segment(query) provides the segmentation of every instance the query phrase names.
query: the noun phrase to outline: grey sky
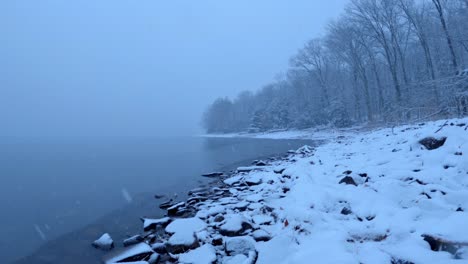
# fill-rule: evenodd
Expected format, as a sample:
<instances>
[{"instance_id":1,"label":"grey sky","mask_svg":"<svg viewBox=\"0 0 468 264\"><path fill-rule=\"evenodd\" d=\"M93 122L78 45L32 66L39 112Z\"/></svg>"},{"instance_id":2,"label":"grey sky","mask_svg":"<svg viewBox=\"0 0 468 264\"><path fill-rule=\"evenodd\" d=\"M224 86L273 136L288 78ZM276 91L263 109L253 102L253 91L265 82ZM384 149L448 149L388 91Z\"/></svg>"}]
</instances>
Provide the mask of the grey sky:
<instances>
[{"instance_id":1,"label":"grey sky","mask_svg":"<svg viewBox=\"0 0 468 264\"><path fill-rule=\"evenodd\" d=\"M6 0L0 3L0 136L79 136L102 135L125 136L176 135L197 133L200 115L208 103L218 96L234 96L240 91L258 89L287 67L289 57L309 39L322 33L327 22L341 12L346 0L297 0L293 1L255 0L224 1L220 0L178 1L84 0L76 1L54 0L29 1L25 0Z\"/></svg>"}]
</instances>

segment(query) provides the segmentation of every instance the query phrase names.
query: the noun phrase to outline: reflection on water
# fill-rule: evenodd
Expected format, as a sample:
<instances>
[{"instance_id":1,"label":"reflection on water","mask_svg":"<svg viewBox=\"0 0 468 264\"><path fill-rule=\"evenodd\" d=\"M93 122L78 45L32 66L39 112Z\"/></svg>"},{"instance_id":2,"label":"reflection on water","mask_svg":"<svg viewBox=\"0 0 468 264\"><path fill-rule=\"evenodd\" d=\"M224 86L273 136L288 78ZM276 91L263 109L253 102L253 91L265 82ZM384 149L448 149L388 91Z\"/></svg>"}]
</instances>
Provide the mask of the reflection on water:
<instances>
[{"instance_id":1,"label":"reflection on water","mask_svg":"<svg viewBox=\"0 0 468 264\"><path fill-rule=\"evenodd\" d=\"M122 232L113 236L117 239L139 230L140 226L137 218L145 214L157 216L161 214L152 195L159 192L168 195L184 192L204 182L201 173L218 170L226 166L246 163L256 158L285 152L290 149L294 149L311 142L300 140L287 140L202 138L140 139L126 139L49 140L45 141L31 140L11 140L0 142L0 173L2 181L0 188L0 210L2 214L0 221L0 259L10 261L20 256L28 254L45 243L47 250L43 250L33 259L29 259L27 263L55 263L60 260L64 263L83 263L84 259L76 260L77 256L90 259L95 259L97 252L92 250L83 253L83 247L88 247L90 239L103 232L103 227L107 227L106 232L117 231ZM78 232L69 232L86 226L86 228ZM53 240L65 233L69 234L58 240Z\"/></svg>"}]
</instances>

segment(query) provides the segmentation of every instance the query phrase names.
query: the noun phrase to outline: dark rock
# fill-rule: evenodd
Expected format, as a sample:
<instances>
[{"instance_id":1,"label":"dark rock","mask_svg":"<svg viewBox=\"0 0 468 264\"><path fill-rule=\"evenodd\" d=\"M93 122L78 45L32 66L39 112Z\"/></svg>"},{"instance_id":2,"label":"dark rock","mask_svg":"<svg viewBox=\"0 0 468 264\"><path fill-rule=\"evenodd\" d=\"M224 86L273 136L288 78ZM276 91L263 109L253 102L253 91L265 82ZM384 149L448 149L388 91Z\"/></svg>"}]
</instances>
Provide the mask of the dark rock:
<instances>
[{"instance_id":1,"label":"dark rock","mask_svg":"<svg viewBox=\"0 0 468 264\"><path fill-rule=\"evenodd\" d=\"M249 179L245 180L245 183L249 186L254 186L258 185L262 183L261 179Z\"/></svg>"},{"instance_id":2,"label":"dark rock","mask_svg":"<svg viewBox=\"0 0 468 264\"><path fill-rule=\"evenodd\" d=\"M392 264L416 264L410 261L407 261L405 260L392 258L391 263Z\"/></svg>"},{"instance_id":3,"label":"dark rock","mask_svg":"<svg viewBox=\"0 0 468 264\"><path fill-rule=\"evenodd\" d=\"M217 215L214 219L213 221L216 222L221 222L225 220L223 219L225 219L223 215Z\"/></svg>"},{"instance_id":4,"label":"dark rock","mask_svg":"<svg viewBox=\"0 0 468 264\"><path fill-rule=\"evenodd\" d=\"M353 172L351 170L347 170L342 173L345 175L349 175Z\"/></svg>"},{"instance_id":5,"label":"dark rock","mask_svg":"<svg viewBox=\"0 0 468 264\"><path fill-rule=\"evenodd\" d=\"M154 198L157 199L161 199L165 196L163 195L159 195L158 194L154 195Z\"/></svg>"},{"instance_id":6,"label":"dark rock","mask_svg":"<svg viewBox=\"0 0 468 264\"><path fill-rule=\"evenodd\" d=\"M210 173L202 174L203 177L214 178L219 177L224 175L224 173L222 172L212 172Z\"/></svg>"},{"instance_id":7,"label":"dark rock","mask_svg":"<svg viewBox=\"0 0 468 264\"><path fill-rule=\"evenodd\" d=\"M456 126L461 127L465 126L467 124L463 123L459 123L457 124L456 125Z\"/></svg>"},{"instance_id":8,"label":"dark rock","mask_svg":"<svg viewBox=\"0 0 468 264\"><path fill-rule=\"evenodd\" d=\"M428 199L432 199L432 197L428 194L424 192L422 192L421 195L425 195Z\"/></svg>"},{"instance_id":9,"label":"dark rock","mask_svg":"<svg viewBox=\"0 0 468 264\"><path fill-rule=\"evenodd\" d=\"M169 200L164 202L159 205L159 208L164 209L166 209L172 206L173 204L173 199L171 199Z\"/></svg>"},{"instance_id":10,"label":"dark rock","mask_svg":"<svg viewBox=\"0 0 468 264\"><path fill-rule=\"evenodd\" d=\"M455 155L460 156L464 155L463 154L462 152L455 152Z\"/></svg>"},{"instance_id":11,"label":"dark rock","mask_svg":"<svg viewBox=\"0 0 468 264\"><path fill-rule=\"evenodd\" d=\"M166 254L167 252L165 243L155 243L151 245L152 249L156 252L160 254Z\"/></svg>"},{"instance_id":12,"label":"dark rock","mask_svg":"<svg viewBox=\"0 0 468 264\"><path fill-rule=\"evenodd\" d=\"M428 137L419 141L419 143L429 150L433 150L443 146L446 141L447 138L446 137L442 137L438 139L437 139L433 137Z\"/></svg>"},{"instance_id":13,"label":"dark rock","mask_svg":"<svg viewBox=\"0 0 468 264\"><path fill-rule=\"evenodd\" d=\"M254 161L254 163L253 164L257 166L265 166L268 164L266 162L259 160L261 161Z\"/></svg>"},{"instance_id":14,"label":"dark rock","mask_svg":"<svg viewBox=\"0 0 468 264\"><path fill-rule=\"evenodd\" d=\"M290 191L290 188L286 187L283 187L282 190L284 194L285 194Z\"/></svg>"},{"instance_id":15,"label":"dark rock","mask_svg":"<svg viewBox=\"0 0 468 264\"><path fill-rule=\"evenodd\" d=\"M420 172L422 170L418 169L414 169L413 172Z\"/></svg>"},{"instance_id":16,"label":"dark rock","mask_svg":"<svg viewBox=\"0 0 468 264\"><path fill-rule=\"evenodd\" d=\"M371 221L376 218L374 217L376 216L368 216L367 215L366 220Z\"/></svg>"},{"instance_id":17,"label":"dark rock","mask_svg":"<svg viewBox=\"0 0 468 264\"><path fill-rule=\"evenodd\" d=\"M184 206L185 206L185 202L180 202L168 208L167 207L168 216L178 216L182 214L183 212L184 211L180 209Z\"/></svg>"},{"instance_id":18,"label":"dark rock","mask_svg":"<svg viewBox=\"0 0 468 264\"><path fill-rule=\"evenodd\" d=\"M427 183L425 183L422 181L418 179L416 179L415 182L421 185L427 185Z\"/></svg>"},{"instance_id":19,"label":"dark rock","mask_svg":"<svg viewBox=\"0 0 468 264\"><path fill-rule=\"evenodd\" d=\"M140 235L137 235L130 237L124 240L123 243L124 247L126 247L137 244L144 241L144 238Z\"/></svg>"},{"instance_id":20,"label":"dark rock","mask_svg":"<svg viewBox=\"0 0 468 264\"><path fill-rule=\"evenodd\" d=\"M451 241L444 239L443 238L425 234L421 235L424 239L424 241L428 242L431 248L431 250L436 251L444 251L448 252L452 254L456 254L458 250L461 246L468 246L468 242L463 242Z\"/></svg>"},{"instance_id":21,"label":"dark rock","mask_svg":"<svg viewBox=\"0 0 468 264\"><path fill-rule=\"evenodd\" d=\"M464 212L463 208L459 207L455 210L458 212Z\"/></svg>"},{"instance_id":22,"label":"dark rock","mask_svg":"<svg viewBox=\"0 0 468 264\"><path fill-rule=\"evenodd\" d=\"M219 246L223 245L223 238L220 236L213 238L211 244L214 246Z\"/></svg>"},{"instance_id":23,"label":"dark rock","mask_svg":"<svg viewBox=\"0 0 468 264\"><path fill-rule=\"evenodd\" d=\"M367 177L368 176L367 173L362 173L358 174L360 177Z\"/></svg>"},{"instance_id":24,"label":"dark rock","mask_svg":"<svg viewBox=\"0 0 468 264\"><path fill-rule=\"evenodd\" d=\"M274 173L278 174L282 174L285 170L285 168L281 168L283 169L276 169L275 168Z\"/></svg>"},{"instance_id":25,"label":"dark rock","mask_svg":"<svg viewBox=\"0 0 468 264\"><path fill-rule=\"evenodd\" d=\"M344 207L341 211L340 213L344 215L347 215L352 214L352 210L346 207Z\"/></svg>"},{"instance_id":26,"label":"dark rock","mask_svg":"<svg viewBox=\"0 0 468 264\"><path fill-rule=\"evenodd\" d=\"M348 176L344 177L344 178L340 180L339 184L345 183L344 184L357 186L357 185L353 178L349 176Z\"/></svg>"}]
</instances>

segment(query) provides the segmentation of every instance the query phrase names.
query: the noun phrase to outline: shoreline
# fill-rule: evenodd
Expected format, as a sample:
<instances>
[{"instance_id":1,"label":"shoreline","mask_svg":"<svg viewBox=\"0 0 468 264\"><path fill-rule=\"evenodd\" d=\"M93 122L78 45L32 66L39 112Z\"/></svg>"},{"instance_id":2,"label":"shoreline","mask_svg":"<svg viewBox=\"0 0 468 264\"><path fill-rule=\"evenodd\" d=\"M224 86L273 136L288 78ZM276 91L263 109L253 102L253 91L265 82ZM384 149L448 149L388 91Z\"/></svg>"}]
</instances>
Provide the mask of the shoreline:
<instances>
[{"instance_id":1,"label":"shoreline","mask_svg":"<svg viewBox=\"0 0 468 264\"><path fill-rule=\"evenodd\" d=\"M87 264L97 263L102 263L101 259L106 252L94 249L90 246L93 240L104 231L111 233L113 237L116 241L117 249L122 248L121 242L132 234L141 231L141 224L138 219L140 217L150 217L154 218L163 217L166 210L158 208L159 203L168 197L170 198L176 193L176 200L185 200L189 197L188 192L192 189L196 189L210 185L217 184L216 179L211 179L200 175L196 175L197 179L189 186L180 187L180 185L175 184L164 193L142 193L138 194L133 197L133 202L123 207L117 209L101 217L92 223L76 230L71 231L47 242L38 248L32 253L12 261L11 264L40 263L55 263L62 262L78 264L85 260ZM249 159L240 161L221 167L220 170L228 172L253 161ZM259 159L265 159L273 155L264 155L256 158ZM153 196L164 196L158 199ZM103 228L106 224L110 224L107 228ZM276 156L281 154L273 154Z\"/></svg>"},{"instance_id":2,"label":"shoreline","mask_svg":"<svg viewBox=\"0 0 468 264\"><path fill-rule=\"evenodd\" d=\"M271 159L250 167L245 167L219 179L218 183L206 189L197 189L189 194L189 199L170 208L169 218L148 220L145 231L135 234L136 242L121 251L113 251L103 259L105 263L142 261L137 263L208 263L304 263L312 258L319 262L352 263L362 262L395 263L424 263L429 260L435 263L448 263L467 257L468 230L459 230L461 223L468 221L468 199L468 178L467 141L468 118L438 121L390 128L383 128L338 138L316 148L303 147L278 159ZM425 149L420 142L429 136L450 139L438 150ZM440 222L444 225L431 225ZM336 248L332 253L330 247ZM433 247L434 243L441 246Z\"/></svg>"}]
</instances>

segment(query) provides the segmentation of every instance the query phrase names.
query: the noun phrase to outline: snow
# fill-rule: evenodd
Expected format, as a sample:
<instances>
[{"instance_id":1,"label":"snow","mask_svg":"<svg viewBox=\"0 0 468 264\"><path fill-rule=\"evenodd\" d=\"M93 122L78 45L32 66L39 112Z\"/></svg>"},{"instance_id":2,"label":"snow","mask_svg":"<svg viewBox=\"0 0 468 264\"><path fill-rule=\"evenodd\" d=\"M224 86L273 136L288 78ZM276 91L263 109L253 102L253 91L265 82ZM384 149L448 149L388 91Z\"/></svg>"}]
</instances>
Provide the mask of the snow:
<instances>
[{"instance_id":1,"label":"snow","mask_svg":"<svg viewBox=\"0 0 468 264\"><path fill-rule=\"evenodd\" d=\"M148 244L144 243L140 243L133 246L127 248L120 252L118 252L106 257L104 263L105 261L105 264L117 263L130 257L142 254L149 254L147 255L153 254L153 250L152 249Z\"/></svg>"},{"instance_id":2,"label":"snow","mask_svg":"<svg viewBox=\"0 0 468 264\"><path fill-rule=\"evenodd\" d=\"M98 248L109 250L109 249L113 248L113 241L111 237L108 233L104 233L102 236L93 242L93 246L97 247Z\"/></svg>"},{"instance_id":3,"label":"snow","mask_svg":"<svg viewBox=\"0 0 468 264\"><path fill-rule=\"evenodd\" d=\"M421 125L410 125L357 133L350 131L334 134L327 143L316 148L306 147L290 152L287 158L270 162L260 170L250 170L234 173L233 177L225 179L213 192L222 192L194 205L197 217L175 220L164 229L170 235L168 244L187 245L193 250L176 255L181 263L228 263L232 264L303 263L468 263L468 169L468 131L460 123L468 123L468 118L432 122ZM431 250L430 244L424 239L427 235L455 244L456 257L452 252ZM429 151L418 142L425 137L447 138L444 145ZM344 177L351 177L356 184L339 184ZM278 173L278 167L285 170Z\"/></svg>"},{"instance_id":4,"label":"snow","mask_svg":"<svg viewBox=\"0 0 468 264\"><path fill-rule=\"evenodd\" d=\"M166 232L172 234L168 241L170 245L182 245L189 246L194 244L197 240L195 233L199 232L206 228L206 223L196 216L192 218L182 219L178 219L174 221L165 228Z\"/></svg>"},{"instance_id":5,"label":"snow","mask_svg":"<svg viewBox=\"0 0 468 264\"><path fill-rule=\"evenodd\" d=\"M159 225L163 225L167 223L171 220L169 217L163 217L165 218L155 219L143 218L143 226L145 230L151 226L153 225L155 226Z\"/></svg>"},{"instance_id":6,"label":"snow","mask_svg":"<svg viewBox=\"0 0 468 264\"><path fill-rule=\"evenodd\" d=\"M212 245L206 244L198 248L185 253L179 255L179 263L194 264L211 264L215 262L216 260L216 252Z\"/></svg>"}]
</instances>

